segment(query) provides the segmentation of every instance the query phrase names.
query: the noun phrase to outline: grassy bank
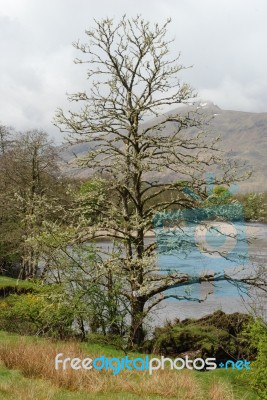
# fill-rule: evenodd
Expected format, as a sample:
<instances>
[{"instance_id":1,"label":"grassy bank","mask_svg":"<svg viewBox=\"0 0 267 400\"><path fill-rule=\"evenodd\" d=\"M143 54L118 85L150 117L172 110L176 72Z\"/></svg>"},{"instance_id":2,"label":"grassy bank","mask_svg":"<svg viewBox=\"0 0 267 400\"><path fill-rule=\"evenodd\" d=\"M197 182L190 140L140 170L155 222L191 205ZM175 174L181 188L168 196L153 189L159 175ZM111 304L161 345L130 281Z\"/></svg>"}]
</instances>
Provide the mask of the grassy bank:
<instances>
[{"instance_id":1,"label":"grassy bank","mask_svg":"<svg viewBox=\"0 0 267 400\"><path fill-rule=\"evenodd\" d=\"M6 289L10 288L19 289L30 289L34 290L35 286L35 284L29 281L16 279L9 277L0 275L0 289Z\"/></svg>"},{"instance_id":2,"label":"grassy bank","mask_svg":"<svg viewBox=\"0 0 267 400\"><path fill-rule=\"evenodd\" d=\"M71 370L59 371L54 370L54 358L57 353L63 353L68 356L84 358L89 356L93 358L103 355L110 357L123 357L124 353L109 346L92 343L54 342L34 337L23 337L0 332L0 358L1 362L0 375L0 397L4 400L25 400L98 399L120 399L124 400L147 399L212 400L255 400L259 398L247 388L246 376L241 377L240 371L232 371L218 370L207 372L157 370L150 377L148 372L140 372L124 371L115 376L109 371L75 371ZM139 356L144 358L144 355L130 354L131 357Z\"/></svg>"},{"instance_id":3,"label":"grassy bank","mask_svg":"<svg viewBox=\"0 0 267 400\"><path fill-rule=\"evenodd\" d=\"M28 281L16 279L10 277L2 276L0 274L0 298L3 298L11 294L17 293L18 294L33 292L37 290L37 286L35 283Z\"/></svg>"}]
</instances>

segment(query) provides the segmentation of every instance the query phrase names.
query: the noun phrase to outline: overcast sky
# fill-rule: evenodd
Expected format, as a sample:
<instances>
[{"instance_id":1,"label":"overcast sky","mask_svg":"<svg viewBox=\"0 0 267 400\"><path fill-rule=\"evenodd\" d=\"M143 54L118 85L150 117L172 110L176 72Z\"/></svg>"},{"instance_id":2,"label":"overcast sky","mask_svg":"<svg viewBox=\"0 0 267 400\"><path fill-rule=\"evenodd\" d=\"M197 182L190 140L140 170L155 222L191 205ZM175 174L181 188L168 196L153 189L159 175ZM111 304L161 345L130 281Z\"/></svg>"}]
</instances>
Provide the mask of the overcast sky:
<instances>
[{"instance_id":1,"label":"overcast sky","mask_svg":"<svg viewBox=\"0 0 267 400\"><path fill-rule=\"evenodd\" d=\"M72 41L85 38L84 31L93 25L93 18L114 17L119 18L125 13L129 16L136 16L137 12L146 19L156 22L162 22L170 16L173 22L169 25L170 36L176 37L172 50L181 51L181 60L184 65L194 65L183 73L182 79L192 85L202 99L209 100L224 109L259 112L267 112L267 2L263 0L139 0L133 1L109 0L0 0L0 123L13 126L18 130L37 128L43 128L59 141L60 137L57 128L53 127L52 122L56 107L68 108L65 92L86 89L86 81L84 69L72 62L79 54L72 46Z\"/></svg>"}]
</instances>

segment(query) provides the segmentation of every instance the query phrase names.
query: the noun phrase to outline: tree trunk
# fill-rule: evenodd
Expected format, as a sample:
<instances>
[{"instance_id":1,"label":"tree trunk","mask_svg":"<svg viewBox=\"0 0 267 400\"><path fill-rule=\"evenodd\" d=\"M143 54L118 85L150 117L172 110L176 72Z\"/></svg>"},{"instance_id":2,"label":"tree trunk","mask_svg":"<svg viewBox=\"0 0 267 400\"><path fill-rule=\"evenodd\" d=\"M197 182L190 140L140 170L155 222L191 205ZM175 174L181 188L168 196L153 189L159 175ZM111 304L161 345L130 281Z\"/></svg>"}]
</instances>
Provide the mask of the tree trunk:
<instances>
[{"instance_id":1,"label":"tree trunk","mask_svg":"<svg viewBox=\"0 0 267 400\"><path fill-rule=\"evenodd\" d=\"M137 298L133 298L131 306L131 321L129 346L131 347L136 346L141 347L144 341L145 335L143 327L144 308L145 304L145 299L142 297L135 297Z\"/></svg>"}]
</instances>

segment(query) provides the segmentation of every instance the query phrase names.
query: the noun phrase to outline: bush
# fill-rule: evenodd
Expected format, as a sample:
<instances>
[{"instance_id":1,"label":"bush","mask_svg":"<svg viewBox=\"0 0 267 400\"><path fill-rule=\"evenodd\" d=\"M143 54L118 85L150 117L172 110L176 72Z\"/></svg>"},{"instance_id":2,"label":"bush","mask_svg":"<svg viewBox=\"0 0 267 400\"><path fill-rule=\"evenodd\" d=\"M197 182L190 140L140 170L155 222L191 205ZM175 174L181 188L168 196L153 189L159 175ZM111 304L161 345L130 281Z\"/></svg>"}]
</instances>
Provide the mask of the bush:
<instances>
[{"instance_id":1,"label":"bush","mask_svg":"<svg viewBox=\"0 0 267 400\"><path fill-rule=\"evenodd\" d=\"M252 385L257 392L260 398L266 400L267 398L267 384L266 380L267 374L267 329L266 325L263 321L258 319L254 323L250 325L249 331L249 335L251 339L252 345L256 347L258 353L255 361L252 366L254 372L250 374L251 383Z\"/></svg>"},{"instance_id":2,"label":"bush","mask_svg":"<svg viewBox=\"0 0 267 400\"><path fill-rule=\"evenodd\" d=\"M252 320L248 315L237 313L227 315L221 311L218 311L213 314L202 318L198 320L188 319L181 322L177 320L174 324L169 323L165 327L156 329L153 338L147 346L149 351L166 355L175 356L182 355L185 353L193 356L210 357L215 357L218 362L224 362L229 359L237 359L246 358L250 360L256 355L254 350L249 346L249 339L243 334L243 330L247 324Z\"/></svg>"},{"instance_id":3,"label":"bush","mask_svg":"<svg viewBox=\"0 0 267 400\"><path fill-rule=\"evenodd\" d=\"M266 209L266 197L267 196L262 193L251 193L243 196L239 196L244 210L244 216L246 221L255 221L257 222L266 221L267 210Z\"/></svg>"},{"instance_id":4,"label":"bush","mask_svg":"<svg viewBox=\"0 0 267 400\"><path fill-rule=\"evenodd\" d=\"M74 314L70 305L64 298L59 287L46 287L37 293L17 294L10 295L0 302L0 329L25 335L33 335L50 336L62 339L72 336L73 332L72 327L74 320Z\"/></svg>"}]
</instances>

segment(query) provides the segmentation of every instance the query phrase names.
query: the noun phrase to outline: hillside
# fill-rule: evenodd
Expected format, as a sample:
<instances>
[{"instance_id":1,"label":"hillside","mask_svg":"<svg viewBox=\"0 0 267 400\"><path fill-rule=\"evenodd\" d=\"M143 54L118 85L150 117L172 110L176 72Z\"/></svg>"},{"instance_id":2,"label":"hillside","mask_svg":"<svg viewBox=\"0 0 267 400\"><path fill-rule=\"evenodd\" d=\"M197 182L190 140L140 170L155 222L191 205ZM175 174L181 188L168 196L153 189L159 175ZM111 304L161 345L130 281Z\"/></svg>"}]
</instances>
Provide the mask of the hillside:
<instances>
[{"instance_id":1,"label":"hillside","mask_svg":"<svg viewBox=\"0 0 267 400\"><path fill-rule=\"evenodd\" d=\"M267 113L256 113L226 110L222 109L210 102L199 102L198 107L199 111L212 118L209 124L209 129L213 137L220 135L222 141L220 146L225 152L226 157L246 161L248 165L253 169L253 175L249 180L240 184L240 191L245 192L257 191L255 192L267 191L267 182L266 178L267 168L267 160L266 156L267 142ZM88 143L80 143L61 150L61 156L63 161L62 166L67 173L79 176L87 176L89 171L84 169L75 168L72 162L75 158L85 155L89 148ZM178 108L177 113L183 112L188 108ZM155 119L145 123L145 125L155 122ZM167 175L162 178L167 180ZM170 112L174 114L176 110ZM167 126L166 134L169 128Z\"/></svg>"}]
</instances>

